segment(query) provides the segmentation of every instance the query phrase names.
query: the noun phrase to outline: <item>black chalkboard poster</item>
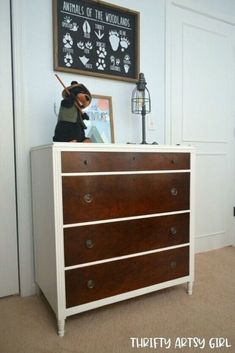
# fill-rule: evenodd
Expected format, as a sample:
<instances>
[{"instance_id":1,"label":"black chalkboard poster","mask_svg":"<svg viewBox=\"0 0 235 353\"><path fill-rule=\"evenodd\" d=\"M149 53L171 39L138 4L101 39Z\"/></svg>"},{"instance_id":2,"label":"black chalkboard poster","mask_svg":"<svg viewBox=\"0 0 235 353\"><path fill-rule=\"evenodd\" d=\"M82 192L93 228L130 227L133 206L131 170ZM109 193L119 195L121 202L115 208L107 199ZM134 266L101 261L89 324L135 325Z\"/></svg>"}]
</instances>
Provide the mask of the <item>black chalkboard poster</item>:
<instances>
[{"instance_id":1,"label":"black chalkboard poster","mask_svg":"<svg viewBox=\"0 0 235 353\"><path fill-rule=\"evenodd\" d=\"M138 12L101 1L89 0L75 0L71 1L57 0L53 0L54 53L54 70L59 71L72 72L82 74L121 80L132 82L136 82L138 78L139 68L139 20L140 16Z\"/></svg>"}]
</instances>

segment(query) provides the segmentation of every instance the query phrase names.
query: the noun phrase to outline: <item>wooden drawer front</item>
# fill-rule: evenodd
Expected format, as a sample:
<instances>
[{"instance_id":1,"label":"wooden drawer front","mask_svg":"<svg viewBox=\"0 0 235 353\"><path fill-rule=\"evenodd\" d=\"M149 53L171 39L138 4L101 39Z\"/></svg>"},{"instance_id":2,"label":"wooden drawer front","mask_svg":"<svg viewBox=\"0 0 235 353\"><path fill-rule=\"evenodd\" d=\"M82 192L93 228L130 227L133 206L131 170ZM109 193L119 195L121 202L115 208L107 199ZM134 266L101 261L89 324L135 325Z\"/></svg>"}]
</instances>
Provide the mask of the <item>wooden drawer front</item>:
<instances>
[{"instance_id":1,"label":"wooden drawer front","mask_svg":"<svg viewBox=\"0 0 235 353\"><path fill-rule=\"evenodd\" d=\"M70 270L65 272L66 290L66 306L70 307L100 299L120 294L126 292L185 276L189 275L189 247L184 247L176 249L117 261Z\"/></svg>"},{"instance_id":2,"label":"wooden drawer front","mask_svg":"<svg viewBox=\"0 0 235 353\"><path fill-rule=\"evenodd\" d=\"M62 164L62 173L81 172L99 172L106 171L104 172L115 171L129 171L152 170L165 170L190 169L190 153L157 153L135 152L61 152Z\"/></svg>"},{"instance_id":3,"label":"wooden drawer front","mask_svg":"<svg viewBox=\"0 0 235 353\"><path fill-rule=\"evenodd\" d=\"M63 200L64 224L68 224L81 222L124 217L180 210L185 210L189 209L189 189L190 177L189 173L170 173L168 174L149 174L127 175L108 175L86 176L66 176L62 177L63 191Z\"/></svg>"},{"instance_id":4,"label":"wooden drawer front","mask_svg":"<svg viewBox=\"0 0 235 353\"><path fill-rule=\"evenodd\" d=\"M68 228L64 229L64 240L65 266L69 266L89 262L131 254L185 243L189 243L189 213L183 214L159 217L127 221L115 222L78 227Z\"/></svg>"}]
</instances>

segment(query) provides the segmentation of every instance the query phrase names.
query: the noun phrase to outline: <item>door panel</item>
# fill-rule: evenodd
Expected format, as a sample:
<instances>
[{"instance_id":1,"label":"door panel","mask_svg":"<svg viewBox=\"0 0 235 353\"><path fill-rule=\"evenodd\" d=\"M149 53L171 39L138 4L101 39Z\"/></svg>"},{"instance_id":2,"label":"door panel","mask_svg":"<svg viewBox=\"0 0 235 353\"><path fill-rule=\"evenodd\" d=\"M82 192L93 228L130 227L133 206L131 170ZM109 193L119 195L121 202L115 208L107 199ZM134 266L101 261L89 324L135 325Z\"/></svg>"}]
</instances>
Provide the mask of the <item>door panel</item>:
<instances>
[{"instance_id":1,"label":"door panel","mask_svg":"<svg viewBox=\"0 0 235 353\"><path fill-rule=\"evenodd\" d=\"M228 38L221 33L205 28L183 24L182 33L183 31L183 56L182 54L183 64L182 83L183 85L182 94L184 98L182 104L182 109L183 129L182 133L183 141L196 141L208 143L226 143L227 134L226 133L227 128L226 123L228 118L227 107L227 86L229 71L228 61L231 59L223 54L228 52Z\"/></svg>"},{"instance_id":2,"label":"door panel","mask_svg":"<svg viewBox=\"0 0 235 353\"><path fill-rule=\"evenodd\" d=\"M18 293L19 289L18 280L17 236L16 227L16 209L15 186L14 155L13 126L12 93L11 53L10 36L10 1L2 1L0 4L0 33L4 33L1 39L1 44L5 54L0 56L0 89L1 93L0 98L0 181L0 267L0 297Z\"/></svg>"}]
</instances>

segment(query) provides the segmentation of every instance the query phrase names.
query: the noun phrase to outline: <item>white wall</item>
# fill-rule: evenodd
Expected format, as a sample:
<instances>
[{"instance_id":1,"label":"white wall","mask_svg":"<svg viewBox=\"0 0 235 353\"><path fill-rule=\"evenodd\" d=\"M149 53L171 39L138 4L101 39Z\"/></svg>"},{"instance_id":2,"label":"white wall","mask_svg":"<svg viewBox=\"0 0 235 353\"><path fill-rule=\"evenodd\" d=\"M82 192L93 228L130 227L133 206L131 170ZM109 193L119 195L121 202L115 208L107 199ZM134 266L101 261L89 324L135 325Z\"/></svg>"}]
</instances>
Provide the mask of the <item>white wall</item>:
<instances>
[{"instance_id":1,"label":"white wall","mask_svg":"<svg viewBox=\"0 0 235 353\"><path fill-rule=\"evenodd\" d=\"M34 293L32 220L29 152L31 147L51 142L56 121L56 117L54 113L54 102L58 108L61 97L61 87L54 75L53 66L52 21L52 0L47 0L12 0L13 13L14 71L15 95L16 152L17 164L18 207L19 247L21 290L22 296ZM157 141L164 144L165 106L165 3L171 0L147 0L143 1L125 0L109 0L109 2L135 10L140 11L140 71L144 72L152 98L152 111L149 116L154 122L156 129L152 130L147 129L147 142ZM115 134L116 143L135 142L141 142L141 121L140 117L132 115L130 109L130 99L134 84L124 82L64 73L59 73L62 79L67 85L74 79L85 84L92 93L112 96ZM235 14L233 0L176 0L184 6L193 7L200 11L206 11L213 14L229 17Z\"/></svg>"},{"instance_id":2,"label":"white wall","mask_svg":"<svg viewBox=\"0 0 235 353\"><path fill-rule=\"evenodd\" d=\"M24 0L26 4L23 23L24 29L24 37L23 41L24 51L24 68L26 96L30 98L30 105L27 97L27 110L25 118L30 129L29 134L29 145L35 145L50 142L56 121L56 117L54 113L54 102L59 105L61 98L61 86L54 76L53 65L52 24L52 16L51 1L46 0L38 1L30 1ZM164 133L163 129L164 111L164 0L135 1L131 0L114 0L113 3L139 11L141 16L140 46L141 50L140 61L140 70L144 72L152 98L152 111L151 116L157 121L157 130L147 132L149 141L156 140L162 143ZM116 142L139 141L141 131L140 118L132 115L130 109L130 99L134 84L119 81L65 73L58 74L68 86L73 78L86 85L92 93L112 96Z\"/></svg>"},{"instance_id":3,"label":"white wall","mask_svg":"<svg viewBox=\"0 0 235 353\"><path fill-rule=\"evenodd\" d=\"M16 118L16 144L17 166L18 199L19 209L19 233L21 292L23 296L34 293L32 220L29 152L31 147L52 142L52 138L57 118L54 112L54 103L58 109L61 98L61 87L54 75L53 64L52 15L52 6L51 1L45 0L36 1L22 0L20 5L17 0L13 0L13 6L14 42L15 82L16 92L15 96ZM147 142L157 141L164 144L164 34L165 4L164 0L149 0L145 1L123 0L115 0L109 2L141 12L140 13L140 71L144 72L152 100L152 111L149 117L154 120L155 130L149 130L147 125ZM115 134L116 143L141 142L141 120L139 116L132 115L130 107L131 93L135 86L134 84L118 81L65 73L58 73L62 80L68 85L74 79L86 85L92 93L112 96Z\"/></svg>"}]
</instances>

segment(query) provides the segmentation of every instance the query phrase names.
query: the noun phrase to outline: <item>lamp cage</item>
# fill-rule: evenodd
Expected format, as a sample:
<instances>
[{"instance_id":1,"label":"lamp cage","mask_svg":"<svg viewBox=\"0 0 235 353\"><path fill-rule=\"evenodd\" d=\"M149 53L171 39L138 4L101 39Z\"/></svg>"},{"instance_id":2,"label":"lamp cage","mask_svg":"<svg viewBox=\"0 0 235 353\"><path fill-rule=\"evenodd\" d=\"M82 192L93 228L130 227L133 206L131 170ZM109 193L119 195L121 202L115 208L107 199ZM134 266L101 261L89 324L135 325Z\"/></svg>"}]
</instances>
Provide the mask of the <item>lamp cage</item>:
<instances>
[{"instance_id":1,"label":"lamp cage","mask_svg":"<svg viewBox=\"0 0 235 353\"><path fill-rule=\"evenodd\" d=\"M142 144L147 144L146 139L145 117L146 115L151 112L151 102L149 90L147 89L146 84L147 84L143 73L139 73L139 79L132 93L131 102L131 109L133 114L141 114L142 118Z\"/></svg>"}]
</instances>

